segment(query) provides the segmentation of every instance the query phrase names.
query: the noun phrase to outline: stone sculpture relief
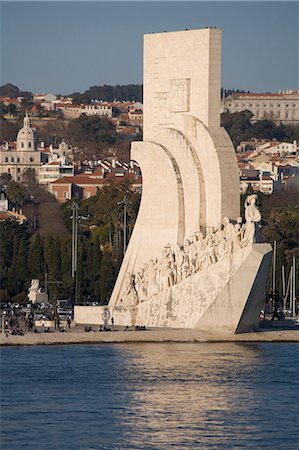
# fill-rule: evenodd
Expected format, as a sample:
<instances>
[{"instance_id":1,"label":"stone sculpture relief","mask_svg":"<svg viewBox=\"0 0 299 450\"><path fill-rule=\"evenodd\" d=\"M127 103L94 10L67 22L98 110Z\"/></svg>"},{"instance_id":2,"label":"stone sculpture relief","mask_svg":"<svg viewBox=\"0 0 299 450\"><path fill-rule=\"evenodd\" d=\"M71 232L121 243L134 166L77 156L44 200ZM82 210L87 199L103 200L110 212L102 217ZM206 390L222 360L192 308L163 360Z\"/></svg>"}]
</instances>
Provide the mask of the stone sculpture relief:
<instances>
[{"instance_id":1,"label":"stone sculpture relief","mask_svg":"<svg viewBox=\"0 0 299 450\"><path fill-rule=\"evenodd\" d=\"M260 241L261 218L261 214L257 206L257 195L254 194L247 197L245 201L245 221L244 225L241 217L238 217L234 224L228 217L224 217L223 222L216 227L207 227L205 235L201 232L196 232L189 238L185 240L183 245L177 244L174 250L168 243L164 248L160 258L152 259L141 268L138 271L136 275L127 273L122 295L125 300L125 304L132 307L160 293L164 292L172 286L178 284L190 276L231 255L235 252L252 244Z\"/></svg>"}]
</instances>

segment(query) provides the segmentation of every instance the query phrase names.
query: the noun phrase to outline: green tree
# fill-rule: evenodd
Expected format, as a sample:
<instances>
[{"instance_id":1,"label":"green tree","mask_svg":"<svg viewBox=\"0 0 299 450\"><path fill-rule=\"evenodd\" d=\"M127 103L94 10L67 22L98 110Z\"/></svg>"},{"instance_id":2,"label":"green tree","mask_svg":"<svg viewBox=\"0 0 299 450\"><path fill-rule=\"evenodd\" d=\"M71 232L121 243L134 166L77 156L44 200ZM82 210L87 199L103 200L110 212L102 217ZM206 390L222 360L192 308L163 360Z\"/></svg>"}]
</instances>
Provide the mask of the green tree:
<instances>
[{"instance_id":1,"label":"green tree","mask_svg":"<svg viewBox=\"0 0 299 450\"><path fill-rule=\"evenodd\" d=\"M5 192L9 200L14 206L19 207L23 206L25 202L25 195L23 187L19 183L12 181L6 186Z\"/></svg>"},{"instance_id":2,"label":"green tree","mask_svg":"<svg viewBox=\"0 0 299 450\"><path fill-rule=\"evenodd\" d=\"M0 174L0 187L2 187L4 188L11 182L12 178L11 174L5 172Z\"/></svg>"},{"instance_id":3,"label":"green tree","mask_svg":"<svg viewBox=\"0 0 299 450\"><path fill-rule=\"evenodd\" d=\"M37 232L30 245L29 250L29 259L28 257L29 269L31 278L40 279L38 280L43 280L45 271L45 261L43 249L43 242L40 236Z\"/></svg>"}]
</instances>

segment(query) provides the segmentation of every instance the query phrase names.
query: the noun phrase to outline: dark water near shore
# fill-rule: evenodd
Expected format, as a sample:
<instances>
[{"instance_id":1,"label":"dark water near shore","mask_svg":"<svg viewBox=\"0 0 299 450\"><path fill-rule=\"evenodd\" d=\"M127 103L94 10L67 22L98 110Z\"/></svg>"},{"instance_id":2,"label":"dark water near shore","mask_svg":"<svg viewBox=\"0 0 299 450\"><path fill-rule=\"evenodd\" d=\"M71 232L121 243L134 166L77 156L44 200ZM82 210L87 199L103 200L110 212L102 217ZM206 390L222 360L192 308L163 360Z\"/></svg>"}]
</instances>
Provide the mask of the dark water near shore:
<instances>
[{"instance_id":1,"label":"dark water near shore","mask_svg":"<svg viewBox=\"0 0 299 450\"><path fill-rule=\"evenodd\" d=\"M299 443L299 372L298 345L285 343L245 344L230 343L196 344L114 344L63 346L17 347L1 348L1 450L30 450L167 449L200 448L207 449L299 449Z\"/></svg>"}]
</instances>

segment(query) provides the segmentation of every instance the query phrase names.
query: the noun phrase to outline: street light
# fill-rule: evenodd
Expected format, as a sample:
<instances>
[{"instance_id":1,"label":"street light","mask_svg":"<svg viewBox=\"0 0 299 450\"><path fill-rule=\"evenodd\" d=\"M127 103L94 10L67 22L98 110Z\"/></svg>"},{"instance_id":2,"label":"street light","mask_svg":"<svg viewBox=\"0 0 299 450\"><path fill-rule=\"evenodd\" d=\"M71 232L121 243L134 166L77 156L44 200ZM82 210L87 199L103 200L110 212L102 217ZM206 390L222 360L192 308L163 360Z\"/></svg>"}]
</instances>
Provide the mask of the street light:
<instances>
[{"instance_id":1,"label":"street light","mask_svg":"<svg viewBox=\"0 0 299 450\"><path fill-rule=\"evenodd\" d=\"M77 262L78 248L78 227L79 219L87 220L89 216L86 217L78 215L79 207L77 203L73 201L71 204L72 217L71 215L72 223L72 277L74 280L74 304L77 305L78 289L78 273L77 266L78 260Z\"/></svg>"},{"instance_id":2,"label":"street light","mask_svg":"<svg viewBox=\"0 0 299 450\"><path fill-rule=\"evenodd\" d=\"M77 302L77 289L78 285L77 266L77 259L78 237L78 213L79 207L77 203L76 202L72 202L71 204L72 216L71 215L72 221L72 277L74 281L74 303L76 306Z\"/></svg>"},{"instance_id":3,"label":"street light","mask_svg":"<svg viewBox=\"0 0 299 450\"><path fill-rule=\"evenodd\" d=\"M123 250L123 256L125 255L127 243L127 205L128 201L126 195L123 200L117 203L118 204L123 204L124 206L123 217L124 229L124 233Z\"/></svg>"}]
</instances>

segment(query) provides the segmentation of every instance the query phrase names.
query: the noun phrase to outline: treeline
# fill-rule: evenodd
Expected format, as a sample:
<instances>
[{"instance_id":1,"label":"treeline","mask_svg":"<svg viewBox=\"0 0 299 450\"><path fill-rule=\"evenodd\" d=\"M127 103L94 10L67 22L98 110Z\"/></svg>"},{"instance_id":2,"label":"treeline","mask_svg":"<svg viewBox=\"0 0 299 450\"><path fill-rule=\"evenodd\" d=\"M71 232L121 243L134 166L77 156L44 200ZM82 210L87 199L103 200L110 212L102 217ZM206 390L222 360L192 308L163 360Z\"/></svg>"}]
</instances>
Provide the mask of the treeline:
<instances>
[{"instance_id":1,"label":"treeline","mask_svg":"<svg viewBox=\"0 0 299 450\"><path fill-rule=\"evenodd\" d=\"M129 84L131 85L119 85L113 86L109 85L97 86L93 86L91 87L83 93L76 92L70 95L73 99L73 103L79 104L84 103L89 103L93 100L114 101L114 100L121 101L134 101L143 103L143 85Z\"/></svg>"},{"instance_id":2,"label":"treeline","mask_svg":"<svg viewBox=\"0 0 299 450\"><path fill-rule=\"evenodd\" d=\"M49 300L52 302L58 299L66 299L72 297L74 281L71 275L71 234L41 237L37 232L33 237L29 233L25 225L19 225L10 221L0 222L0 233L7 238L1 240L0 245L1 268L0 273L0 301L26 302L31 279L39 279L41 286L45 287L45 274L47 272ZM83 301L97 301L101 299L105 301L110 293L109 288L115 276L113 269L112 252L102 252L98 235L92 233L88 235L80 235L78 241L78 264L79 298Z\"/></svg>"},{"instance_id":3,"label":"treeline","mask_svg":"<svg viewBox=\"0 0 299 450\"><path fill-rule=\"evenodd\" d=\"M260 120L254 123L250 123L254 113L247 110L233 113L226 112L221 115L221 124L226 130L230 136L235 146L239 145L241 141L249 140L254 138L261 139L276 139L279 141L283 141L292 142L299 139L299 125L290 125L281 123L277 125L272 120Z\"/></svg>"},{"instance_id":4,"label":"treeline","mask_svg":"<svg viewBox=\"0 0 299 450\"><path fill-rule=\"evenodd\" d=\"M126 196L127 206L127 236L129 240L135 222L139 206L140 195L131 191L129 183L125 181L119 184L105 187L99 191L97 195L79 203L79 214L80 218L78 240L78 298L80 303L98 301L106 304L111 294L123 256L123 248L124 230L123 215L124 211L122 201ZM48 289L50 301L72 297L74 285L74 281L71 275L72 246L71 225L72 224L70 202L61 206L61 214L64 219L67 229L65 233L54 234L49 231L41 235L38 227L36 231L29 225L19 225L15 222L7 220L0 223L0 280L0 301L26 302L31 279L36 278L40 280L40 285L44 287L45 272L49 280Z\"/></svg>"},{"instance_id":5,"label":"treeline","mask_svg":"<svg viewBox=\"0 0 299 450\"><path fill-rule=\"evenodd\" d=\"M32 98L33 96L32 92L28 91L22 91L16 86L10 83L7 83L7 84L0 86L0 96L6 96L12 98L23 97L28 98Z\"/></svg>"},{"instance_id":6,"label":"treeline","mask_svg":"<svg viewBox=\"0 0 299 450\"><path fill-rule=\"evenodd\" d=\"M254 192L250 186L245 194L241 198L241 205L244 218L244 202L247 195L254 193L258 195L258 200L262 216L262 236L263 242L267 242L273 245L274 240L277 242L276 277L277 283L276 288L278 293L282 296L282 265L284 265L288 275L291 267L294 254L298 262L299 255L299 199L298 192L278 191L270 195L264 194L260 192ZM272 267L268 279L268 292L272 292ZM299 268L297 262L296 277L296 285L299 286Z\"/></svg>"}]
</instances>

